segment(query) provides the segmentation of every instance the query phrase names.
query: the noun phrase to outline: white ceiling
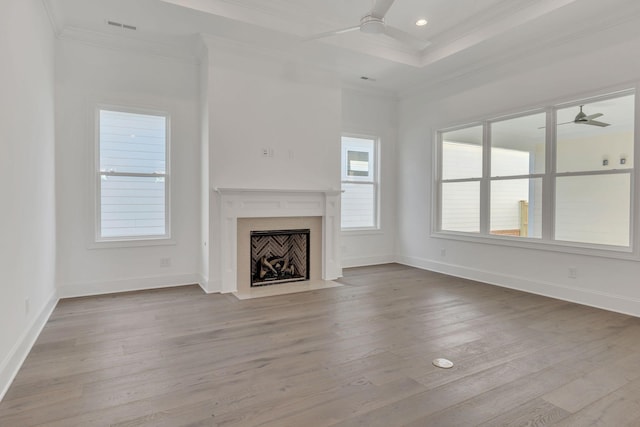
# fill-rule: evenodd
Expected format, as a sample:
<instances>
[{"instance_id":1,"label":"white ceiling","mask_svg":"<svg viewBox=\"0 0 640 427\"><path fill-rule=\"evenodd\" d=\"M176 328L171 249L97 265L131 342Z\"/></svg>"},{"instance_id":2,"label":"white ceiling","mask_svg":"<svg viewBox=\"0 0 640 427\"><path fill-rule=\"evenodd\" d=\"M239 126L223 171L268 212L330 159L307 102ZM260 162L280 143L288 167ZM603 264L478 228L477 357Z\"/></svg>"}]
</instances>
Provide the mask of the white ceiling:
<instances>
[{"instance_id":1,"label":"white ceiling","mask_svg":"<svg viewBox=\"0 0 640 427\"><path fill-rule=\"evenodd\" d=\"M303 62L319 66L336 73L347 83L398 93L497 61L504 61L527 52L541 51L627 23L631 20L640 20L640 1L630 0L395 0L386 16L386 23L431 43L424 49L418 50L402 44L384 35L351 32L317 40L304 40L314 34L357 25L361 17L369 13L375 0L45 0L61 36L120 39L141 46L182 56L196 56L198 35L203 34L221 40L287 55ZM106 24L107 20L135 26L137 31L124 30ZM414 26L417 18L426 18L430 22L424 27ZM369 81L360 80L360 76L371 77Z\"/></svg>"}]
</instances>

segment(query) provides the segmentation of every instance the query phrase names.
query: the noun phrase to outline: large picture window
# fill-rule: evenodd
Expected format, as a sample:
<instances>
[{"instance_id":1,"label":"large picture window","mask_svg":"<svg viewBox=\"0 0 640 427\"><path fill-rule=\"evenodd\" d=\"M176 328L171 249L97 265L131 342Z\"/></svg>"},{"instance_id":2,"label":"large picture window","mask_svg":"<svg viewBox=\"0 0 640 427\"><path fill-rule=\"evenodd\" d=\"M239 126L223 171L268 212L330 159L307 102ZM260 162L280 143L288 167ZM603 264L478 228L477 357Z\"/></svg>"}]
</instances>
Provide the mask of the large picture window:
<instances>
[{"instance_id":1,"label":"large picture window","mask_svg":"<svg viewBox=\"0 0 640 427\"><path fill-rule=\"evenodd\" d=\"M135 111L117 108L100 108L98 112L97 189L97 241L150 239L169 238L168 188L168 151L169 119L167 114Z\"/></svg>"},{"instance_id":2,"label":"large picture window","mask_svg":"<svg viewBox=\"0 0 640 427\"><path fill-rule=\"evenodd\" d=\"M631 90L615 94L567 104L495 120L490 120L438 132L438 162L436 232L454 235L495 236L501 238L555 243L590 248L631 250L633 224L632 220L634 167L635 95Z\"/></svg>"},{"instance_id":3,"label":"large picture window","mask_svg":"<svg viewBox=\"0 0 640 427\"><path fill-rule=\"evenodd\" d=\"M342 183L341 216L342 229L370 229L378 227L378 206L377 141L373 138L354 137L344 136L342 140L342 161L341 167Z\"/></svg>"}]
</instances>

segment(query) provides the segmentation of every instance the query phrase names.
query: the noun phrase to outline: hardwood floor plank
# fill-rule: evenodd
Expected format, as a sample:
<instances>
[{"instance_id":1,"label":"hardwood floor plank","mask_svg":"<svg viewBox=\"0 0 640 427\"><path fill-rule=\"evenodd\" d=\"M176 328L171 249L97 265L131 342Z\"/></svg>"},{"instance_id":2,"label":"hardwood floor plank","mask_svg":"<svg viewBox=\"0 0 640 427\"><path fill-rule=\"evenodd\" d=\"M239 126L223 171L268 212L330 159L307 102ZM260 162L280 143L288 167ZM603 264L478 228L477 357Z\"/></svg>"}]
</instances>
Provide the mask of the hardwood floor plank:
<instances>
[{"instance_id":1,"label":"hardwood floor plank","mask_svg":"<svg viewBox=\"0 0 640 427\"><path fill-rule=\"evenodd\" d=\"M543 399L571 413L577 412L588 405L604 397L640 377L640 355L632 354L617 360L611 357L601 368L593 370L553 391L544 395Z\"/></svg>"},{"instance_id":2,"label":"hardwood floor plank","mask_svg":"<svg viewBox=\"0 0 640 427\"><path fill-rule=\"evenodd\" d=\"M640 319L395 264L345 269L342 287L242 301L227 295L205 295L197 285L63 300L56 308L0 405L0 426L18 427L249 426L455 426L640 425ZM431 364L435 357L449 357L456 365L447 371Z\"/></svg>"},{"instance_id":3,"label":"hardwood floor plank","mask_svg":"<svg viewBox=\"0 0 640 427\"><path fill-rule=\"evenodd\" d=\"M505 412L494 418L479 425L479 427L543 427L550 426L568 416L569 412L557 407L546 401L541 399L534 399L522 405Z\"/></svg>"},{"instance_id":4,"label":"hardwood floor plank","mask_svg":"<svg viewBox=\"0 0 640 427\"><path fill-rule=\"evenodd\" d=\"M560 427L596 426L600 427L621 426L638 426L637 420L640 413L640 380L636 380L594 402L577 412L559 421L556 425Z\"/></svg>"}]
</instances>

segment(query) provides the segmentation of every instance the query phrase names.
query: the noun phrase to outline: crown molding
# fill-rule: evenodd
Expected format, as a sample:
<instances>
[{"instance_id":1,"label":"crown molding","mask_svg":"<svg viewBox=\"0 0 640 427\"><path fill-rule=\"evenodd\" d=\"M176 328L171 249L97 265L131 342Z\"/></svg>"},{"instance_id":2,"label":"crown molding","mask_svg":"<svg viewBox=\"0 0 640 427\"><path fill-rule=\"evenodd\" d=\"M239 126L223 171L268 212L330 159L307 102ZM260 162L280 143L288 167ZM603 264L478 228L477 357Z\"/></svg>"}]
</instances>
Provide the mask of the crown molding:
<instances>
[{"instance_id":1,"label":"crown molding","mask_svg":"<svg viewBox=\"0 0 640 427\"><path fill-rule=\"evenodd\" d=\"M190 42L172 44L151 40L131 37L88 30L76 27L65 27L59 34L59 39L64 40L76 41L94 46L102 47L120 51L131 52L146 55L157 56L194 64L198 64L200 60L198 53L196 44L197 38L195 35Z\"/></svg>"},{"instance_id":2,"label":"crown molding","mask_svg":"<svg viewBox=\"0 0 640 427\"><path fill-rule=\"evenodd\" d=\"M61 31L57 22L56 15L53 4L51 4L51 0L40 0L43 6L48 18L53 32L56 37L59 37Z\"/></svg>"},{"instance_id":3,"label":"crown molding","mask_svg":"<svg viewBox=\"0 0 640 427\"><path fill-rule=\"evenodd\" d=\"M343 91L351 92L360 95L391 102L396 102L400 99L395 91L387 88L382 88L375 86L375 82L371 83L359 83L351 81L343 80L342 87Z\"/></svg>"}]
</instances>

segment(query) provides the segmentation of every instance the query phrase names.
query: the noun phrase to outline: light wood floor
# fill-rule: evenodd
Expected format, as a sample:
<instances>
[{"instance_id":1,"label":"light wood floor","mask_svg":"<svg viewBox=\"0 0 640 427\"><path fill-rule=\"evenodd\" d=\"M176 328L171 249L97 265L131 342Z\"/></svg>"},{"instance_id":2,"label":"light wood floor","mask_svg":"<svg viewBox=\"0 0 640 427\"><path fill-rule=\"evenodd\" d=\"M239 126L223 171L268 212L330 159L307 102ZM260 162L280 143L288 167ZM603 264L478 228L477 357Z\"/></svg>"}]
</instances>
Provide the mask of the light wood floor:
<instances>
[{"instance_id":1,"label":"light wood floor","mask_svg":"<svg viewBox=\"0 0 640 427\"><path fill-rule=\"evenodd\" d=\"M230 295L206 295L196 286L61 301L0 406L0 427L54 426L281 426L500 426L640 426L640 319L392 264L346 270L341 287L304 293L241 301ZM451 370L436 369L430 362L437 357L448 357L457 365Z\"/></svg>"}]
</instances>

